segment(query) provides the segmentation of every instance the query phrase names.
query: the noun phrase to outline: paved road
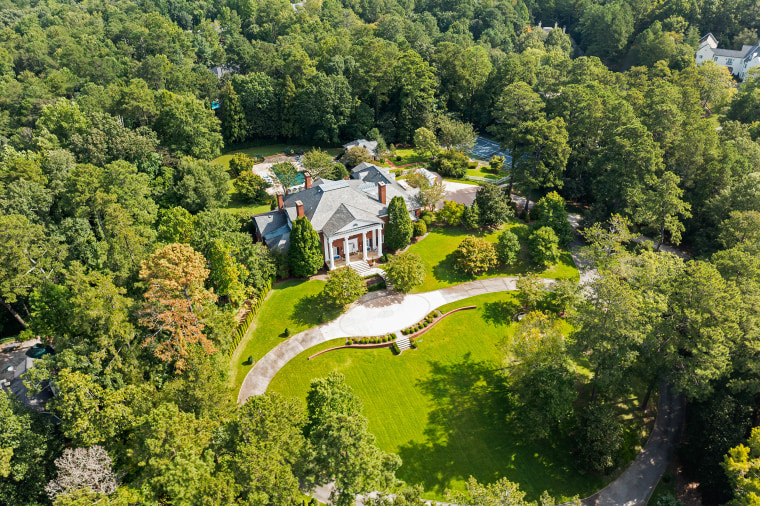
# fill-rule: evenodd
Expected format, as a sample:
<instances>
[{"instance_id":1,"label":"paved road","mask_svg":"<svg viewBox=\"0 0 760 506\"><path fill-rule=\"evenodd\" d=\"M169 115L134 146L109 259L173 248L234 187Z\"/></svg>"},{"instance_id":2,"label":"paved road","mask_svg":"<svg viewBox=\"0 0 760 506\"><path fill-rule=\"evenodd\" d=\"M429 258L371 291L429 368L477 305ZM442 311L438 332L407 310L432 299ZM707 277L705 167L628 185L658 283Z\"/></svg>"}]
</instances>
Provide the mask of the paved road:
<instances>
[{"instance_id":1,"label":"paved road","mask_svg":"<svg viewBox=\"0 0 760 506\"><path fill-rule=\"evenodd\" d=\"M614 481L602 490L582 501L583 506L646 506L663 473L674 456L684 421L684 409L685 401L683 396L676 396L670 386L661 385L657 417L654 428L646 444L632 464Z\"/></svg>"},{"instance_id":2,"label":"paved road","mask_svg":"<svg viewBox=\"0 0 760 506\"><path fill-rule=\"evenodd\" d=\"M348 311L336 320L302 332L291 337L277 346L260 359L248 373L239 391L238 403L243 403L249 396L263 394L278 371L288 362L305 350L333 339L347 337L377 336L392 332L396 332L415 324L436 308L452 302L479 295L496 292L516 290L516 277L500 277L469 282L443 289L417 294L402 294L384 291L367 294L351 306ZM554 281L546 280L547 285Z\"/></svg>"}]
</instances>

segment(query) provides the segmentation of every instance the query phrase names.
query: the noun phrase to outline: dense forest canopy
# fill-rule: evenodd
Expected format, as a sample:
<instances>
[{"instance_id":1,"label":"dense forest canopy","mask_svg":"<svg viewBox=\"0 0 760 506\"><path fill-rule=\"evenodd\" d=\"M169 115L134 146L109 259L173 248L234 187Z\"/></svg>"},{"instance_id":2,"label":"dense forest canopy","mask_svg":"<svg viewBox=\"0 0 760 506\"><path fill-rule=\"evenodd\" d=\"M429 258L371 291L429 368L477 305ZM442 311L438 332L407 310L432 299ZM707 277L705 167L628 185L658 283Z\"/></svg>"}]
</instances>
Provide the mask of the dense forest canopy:
<instances>
[{"instance_id":1,"label":"dense forest canopy","mask_svg":"<svg viewBox=\"0 0 760 506\"><path fill-rule=\"evenodd\" d=\"M54 348L25 378L32 392L46 381L55 381L57 394L47 407L58 424L27 410L2 393L0 401L0 502L11 504L157 504L291 504L300 480L310 485L337 481L338 504L349 504L356 493L396 486L397 457L377 450L358 401L339 375L314 381L306 407L269 393L235 409L228 379L237 307L287 270L286 262L250 239L250 223L228 212L230 173L212 161L230 146L279 140L331 147L359 137L404 145L432 138L430 153L445 145L438 164L465 158L456 148L475 131L491 136L512 153L510 186L532 198L557 190L542 203L566 199L585 209L585 222L602 277L577 320L577 343L586 347L600 397L630 389L625 372L654 383L666 376L693 401L689 438L683 450L710 501L729 500L732 488L721 466L723 455L748 437L760 390L757 375L760 226L760 73L751 73L739 88L727 70L710 63L695 67L693 56L701 36L711 31L725 48L758 43L760 3L743 0L644 1L404 0L308 0L295 6L286 0L33 2L1 0L0 7L0 326L3 335L40 336ZM687 262L626 248L616 232L630 227L653 236L657 245L684 243L699 260ZM85 462L103 471L98 484L68 480ZM631 309L602 333L594 327L612 306ZM329 442L351 428L345 451ZM256 181L240 180L237 187L261 193ZM419 504L420 490L407 488L408 504Z\"/></svg>"}]
</instances>

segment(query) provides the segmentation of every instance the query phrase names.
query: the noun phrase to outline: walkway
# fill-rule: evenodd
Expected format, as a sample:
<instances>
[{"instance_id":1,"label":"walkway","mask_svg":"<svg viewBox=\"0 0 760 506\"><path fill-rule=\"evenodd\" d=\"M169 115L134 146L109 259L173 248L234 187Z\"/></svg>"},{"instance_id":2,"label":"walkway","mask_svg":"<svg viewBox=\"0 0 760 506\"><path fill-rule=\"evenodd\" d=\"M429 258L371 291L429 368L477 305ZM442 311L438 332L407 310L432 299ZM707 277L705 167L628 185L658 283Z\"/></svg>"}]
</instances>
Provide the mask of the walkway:
<instances>
[{"instance_id":1,"label":"walkway","mask_svg":"<svg viewBox=\"0 0 760 506\"><path fill-rule=\"evenodd\" d=\"M317 345L337 338L352 337L375 336L397 331L415 324L435 309L446 304L474 296L497 292L516 290L516 277L501 277L474 281L434 291L416 294L405 294L384 292L373 292L364 296L339 318L331 322L307 330L291 337L277 346L260 359L248 373L239 391L238 404L243 403L250 396L263 394L278 371L288 362L307 349ZM552 284L552 280L545 280L546 284Z\"/></svg>"}]
</instances>

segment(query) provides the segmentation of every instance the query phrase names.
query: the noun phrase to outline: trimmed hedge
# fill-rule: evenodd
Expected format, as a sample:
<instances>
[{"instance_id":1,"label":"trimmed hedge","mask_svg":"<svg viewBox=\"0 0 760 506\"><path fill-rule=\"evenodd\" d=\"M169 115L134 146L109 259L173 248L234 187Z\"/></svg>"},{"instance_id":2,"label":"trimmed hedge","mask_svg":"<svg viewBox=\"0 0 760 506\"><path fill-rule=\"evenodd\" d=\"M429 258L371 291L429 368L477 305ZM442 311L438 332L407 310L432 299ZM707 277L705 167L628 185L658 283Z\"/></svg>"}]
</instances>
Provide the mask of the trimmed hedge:
<instances>
[{"instance_id":1,"label":"trimmed hedge","mask_svg":"<svg viewBox=\"0 0 760 506\"><path fill-rule=\"evenodd\" d=\"M423 320L412 326L402 330L402 335L410 335L415 333L431 324L437 317L441 315L440 311L436 310L427 315Z\"/></svg>"},{"instance_id":2,"label":"trimmed hedge","mask_svg":"<svg viewBox=\"0 0 760 506\"><path fill-rule=\"evenodd\" d=\"M270 278L259 293L256 298L251 304L251 308L245 319L237 328L233 336L233 344L229 353L233 355L237 348L240 342L247 332L254 319L258 313L266 297L271 290L273 282Z\"/></svg>"}]
</instances>

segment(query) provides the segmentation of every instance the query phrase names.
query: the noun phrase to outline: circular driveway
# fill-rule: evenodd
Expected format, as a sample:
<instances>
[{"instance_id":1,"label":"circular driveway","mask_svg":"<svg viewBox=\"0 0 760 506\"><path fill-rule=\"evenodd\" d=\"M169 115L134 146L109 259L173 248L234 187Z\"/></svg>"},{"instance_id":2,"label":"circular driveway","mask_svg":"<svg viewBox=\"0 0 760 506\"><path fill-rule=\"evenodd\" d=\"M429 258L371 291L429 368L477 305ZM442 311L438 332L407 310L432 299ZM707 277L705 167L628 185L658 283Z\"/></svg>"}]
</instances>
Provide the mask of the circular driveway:
<instances>
[{"instance_id":1,"label":"circular driveway","mask_svg":"<svg viewBox=\"0 0 760 506\"><path fill-rule=\"evenodd\" d=\"M415 294L405 296L402 304L382 304L357 306L340 318L339 323L340 330L347 336L367 336L378 335L379 330L385 331L386 329L401 330L414 324L431 311L431 306L428 298Z\"/></svg>"}]
</instances>

